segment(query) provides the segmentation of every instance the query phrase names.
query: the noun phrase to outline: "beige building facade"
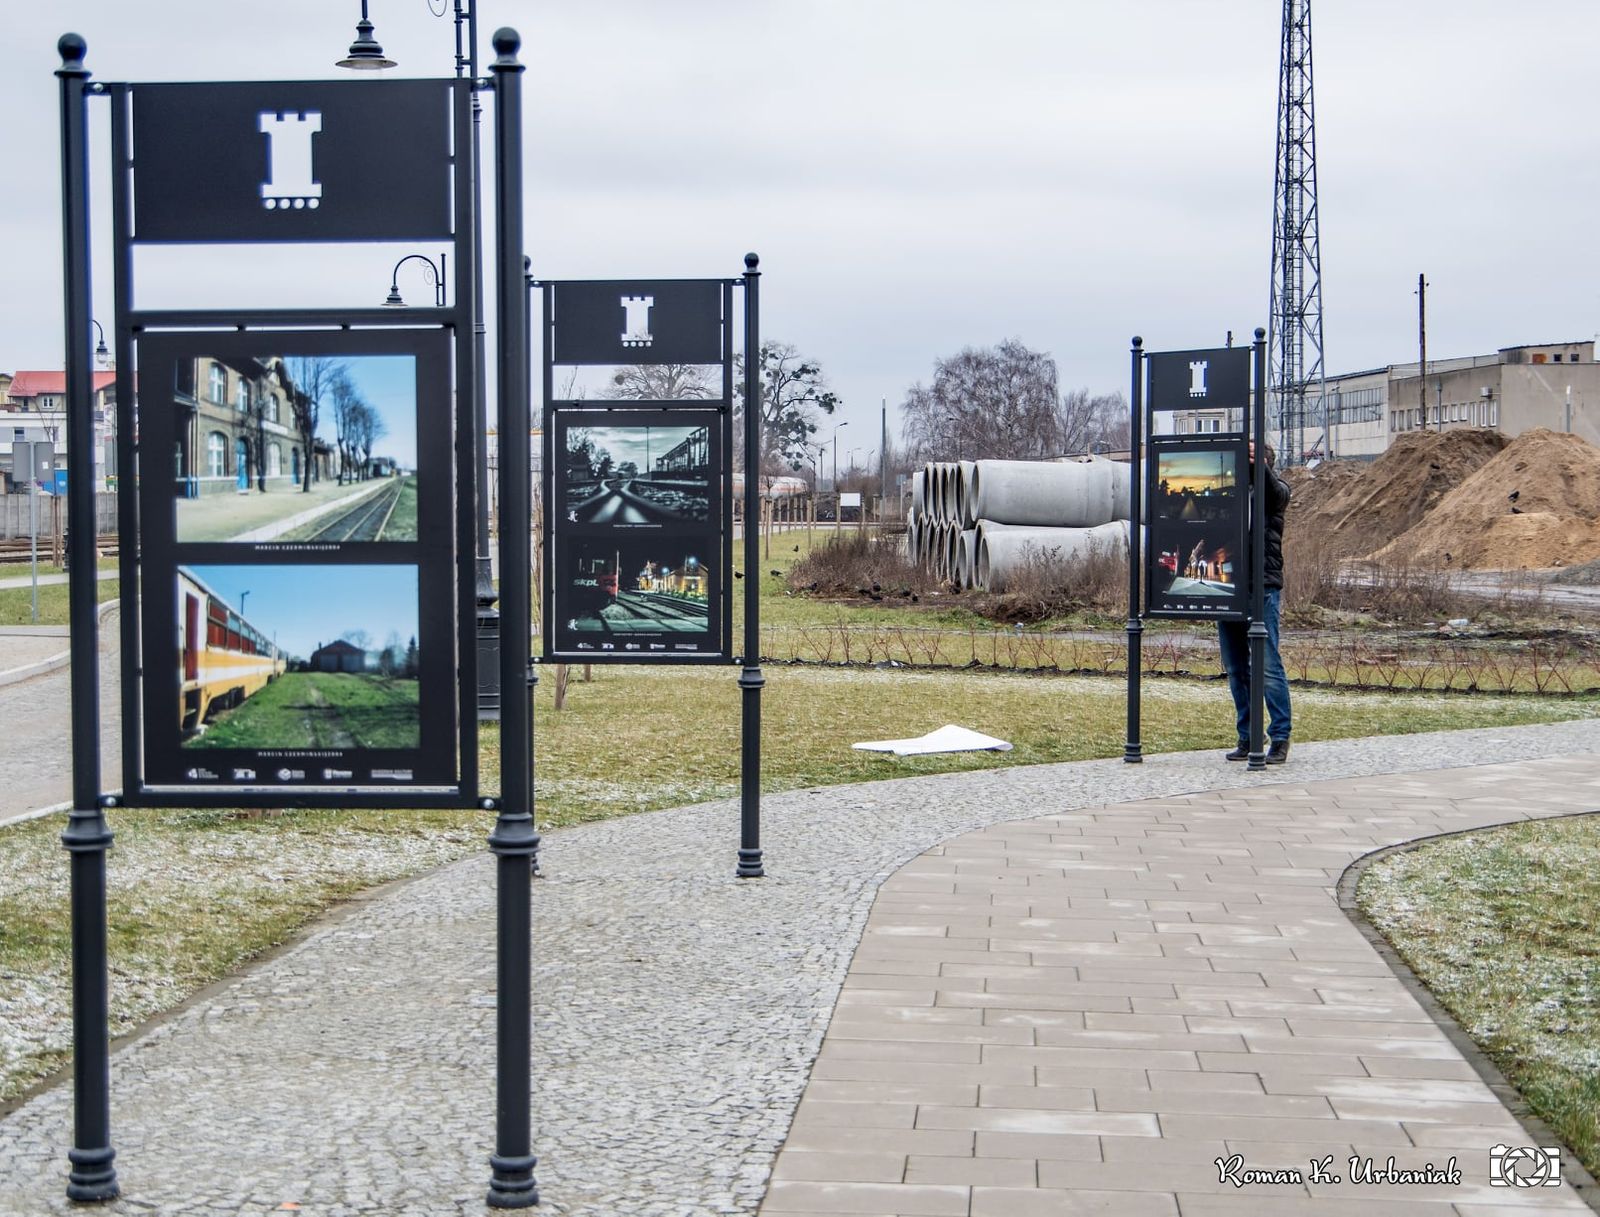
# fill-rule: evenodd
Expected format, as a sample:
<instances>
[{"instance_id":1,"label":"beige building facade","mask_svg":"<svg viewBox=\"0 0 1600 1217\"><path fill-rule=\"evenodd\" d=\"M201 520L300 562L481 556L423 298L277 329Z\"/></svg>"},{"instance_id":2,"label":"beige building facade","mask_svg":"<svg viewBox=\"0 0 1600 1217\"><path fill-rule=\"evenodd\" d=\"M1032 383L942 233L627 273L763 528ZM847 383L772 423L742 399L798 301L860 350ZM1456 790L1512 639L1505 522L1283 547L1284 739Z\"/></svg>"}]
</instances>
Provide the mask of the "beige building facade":
<instances>
[{"instance_id":1,"label":"beige building facade","mask_svg":"<svg viewBox=\"0 0 1600 1217\"><path fill-rule=\"evenodd\" d=\"M1475 427L1494 429L1511 438L1538 427L1575 433L1600 447L1600 365L1594 361L1595 341L1589 340L1508 347L1488 355L1430 361L1421 376L1417 361L1327 378L1332 456L1370 460L1384 452L1397 434L1420 429L1447 430ZM1317 430L1307 425L1307 443L1310 448Z\"/></svg>"}]
</instances>

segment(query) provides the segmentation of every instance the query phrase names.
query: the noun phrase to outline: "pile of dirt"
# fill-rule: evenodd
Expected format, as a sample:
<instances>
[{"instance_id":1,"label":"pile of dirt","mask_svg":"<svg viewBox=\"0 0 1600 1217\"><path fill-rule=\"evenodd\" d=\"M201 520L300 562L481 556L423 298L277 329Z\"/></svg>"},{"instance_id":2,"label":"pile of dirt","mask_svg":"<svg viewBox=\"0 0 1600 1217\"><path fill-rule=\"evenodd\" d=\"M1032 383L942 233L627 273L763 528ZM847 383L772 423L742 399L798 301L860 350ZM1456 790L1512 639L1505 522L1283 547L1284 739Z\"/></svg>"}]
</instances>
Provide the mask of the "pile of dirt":
<instances>
[{"instance_id":1,"label":"pile of dirt","mask_svg":"<svg viewBox=\"0 0 1600 1217\"><path fill-rule=\"evenodd\" d=\"M1290 471L1293 491L1286 523L1287 538L1316 538L1329 558L1364 555L1388 544L1415 526L1452 490L1498 456L1508 443L1499 432L1477 429L1442 432L1416 431L1398 434L1388 449L1374 462L1331 461L1308 472Z\"/></svg>"},{"instance_id":2,"label":"pile of dirt","mask_svg":"<svg viewBox=\"0 0 1600 1217\"><path fill-rule=\"evenodd\" d=\"M1600 557L1600 450L1577 436L1540 429L1524 433L1443 496L1424 519L1372 554L1374 560L1389 563L1410 563L1458 569L1529 569L1576 565Z\"/></svg>"}]
</instances>

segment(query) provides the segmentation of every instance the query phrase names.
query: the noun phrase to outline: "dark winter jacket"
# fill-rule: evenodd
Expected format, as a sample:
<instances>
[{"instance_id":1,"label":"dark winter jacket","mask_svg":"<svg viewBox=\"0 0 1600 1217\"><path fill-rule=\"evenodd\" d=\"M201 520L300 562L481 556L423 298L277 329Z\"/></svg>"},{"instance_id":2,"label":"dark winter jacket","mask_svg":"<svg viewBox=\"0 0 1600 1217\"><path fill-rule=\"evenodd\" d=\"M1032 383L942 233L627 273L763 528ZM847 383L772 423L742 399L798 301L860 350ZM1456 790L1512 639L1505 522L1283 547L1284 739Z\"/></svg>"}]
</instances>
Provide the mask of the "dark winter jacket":
<instances>
[{"instance_id":1,"label":"dark winter jacket","mask_svg":"<svg viewBox=\"0 0 1600 1217\"><path fill-rule=\"evenodd\" d=\"M1267 590L1282 589L1284 583L1283 539L1286 510L1291 498L1291 487L1278 474L1273 463L1269 461L1266 467L1265 490L1267 525L1265 540L1264 566L1265 576L1263 585Z\"/></svg>"}]
</instances>

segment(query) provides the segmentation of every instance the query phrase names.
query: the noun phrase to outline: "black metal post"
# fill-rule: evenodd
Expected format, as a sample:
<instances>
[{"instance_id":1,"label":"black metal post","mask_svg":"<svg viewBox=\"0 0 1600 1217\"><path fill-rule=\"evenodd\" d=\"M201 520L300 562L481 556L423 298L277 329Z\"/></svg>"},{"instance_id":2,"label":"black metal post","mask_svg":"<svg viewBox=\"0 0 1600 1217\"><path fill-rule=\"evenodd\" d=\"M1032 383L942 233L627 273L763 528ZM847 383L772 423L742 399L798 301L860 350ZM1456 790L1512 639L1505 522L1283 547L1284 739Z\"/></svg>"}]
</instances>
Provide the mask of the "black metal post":
<instances>
[{"instance_id":1,"label":"black metal post","mask_svg":"<svg viewBox=\"0 0 1600 1217\"><path fill-rule=\"evenodd\" d=\"M65 386L68 444L68 538L78 548L69 576L71 731L74 799L62 840L70 854L74 1096L74 1133L67 1196L74 1201L107 1201L120 1195L110 1131L106 854L114 840L101 806L97 601L95 446L90 335L92 294L88 186L85 39L69 32L58 40L61 120L65 326Z\"/></svg>"},{"instance_id":2,"label":"black metal post","mask_svg":"<svg viewBox=\"0 0 1600 1217\"><path fill-rule=\"evenodd\" d=\"M1127 623L1127 734L1123 758L1126 763L1142 763L1141 725L1142 621L1140 612L1142 501L1142 483L1141 452L1144 418L1142 337L1136 336L1132 338L1131 361L1130 510L1128 547L1129 569L1129 607Z\"/></svg>"},{"instance_id":3,"label":"black metal post","mask_svg":"<svg viewBox=\"0 0 1600 1217\"><path fill-rule=\"evenodd\" d=\"M1250 671L1249 686L1250 712L1248 770L1265 770L1264 689L1264 668L1268 632L1264 618L1265 538L1267 525L1265 487L1266 470L1265 407L1266 390L1265 381L1265 329L1258 327L1255 331L1253 356L1254 372L1254 415L1253 436L1255 459L1252 464L1251 518L1251 620L1247 635L1250 649Z\"/></svg>"},{"instance_id":4,"label":"black metal post","mask_svg":"<svg viewBox=\"0 0 1600 1217\"><path fill-rule=\"evenodd\" d=\"M539 1203L531 1141L531 867L539 842L532 815L531 749L531 565L526 521L531 520L530 393L523 268L521 91L523 67L516 58L521 39L514 29L500 28L491 40L498 57L492 66L497 109L495 131L497 246L496 250L498 409L502 525L499 537L503 631L500 640L501 690L527 685L530 696L501 699L502 788L497 821L488 843L497 860L497 1028L496 1139L487 1203L495 1208L525 1208Z\"/></svg>"},{"instance_id":5,"label":"black metal post","mask_svg":"<svg viewBox=\"0 0 1600 1217\"><path fill-rule=\"evenodd\" d=\"M472 237L472 313L474 377L474 402L478 434L476 492L476 522L477 544L475 570L478 641L478 716L480 721L498 721L501 711L501 687L499 657L501 627L490 552L487 452L486 350L481 189L481 102L478 95L476 5L470 0L455 0L456 60L457 77L465 68L471 83L471 139L469 155ZM465 57L461 45L463 20L467 28ZM501 528L504 533L509 516L502 509Z\"/></svg>"},{"instance_id":6,"label":"black metal post","mask_svg":"<svg viewBox=\"0 0 1600 1217\"><path fill-rule=\"evenodd\" d=\"M745 459L744 482L745 600L743 664L738 683L742 692L741 815L741 843L738 853L737 878L764 877L763 854L760 844L760 734L761 714L760 699L764 681L760 666L759 611L759 499L761 412L760 397L759 257L753 252L745 256L744 416L745 428Z\"/></svg>"}]
</instances>

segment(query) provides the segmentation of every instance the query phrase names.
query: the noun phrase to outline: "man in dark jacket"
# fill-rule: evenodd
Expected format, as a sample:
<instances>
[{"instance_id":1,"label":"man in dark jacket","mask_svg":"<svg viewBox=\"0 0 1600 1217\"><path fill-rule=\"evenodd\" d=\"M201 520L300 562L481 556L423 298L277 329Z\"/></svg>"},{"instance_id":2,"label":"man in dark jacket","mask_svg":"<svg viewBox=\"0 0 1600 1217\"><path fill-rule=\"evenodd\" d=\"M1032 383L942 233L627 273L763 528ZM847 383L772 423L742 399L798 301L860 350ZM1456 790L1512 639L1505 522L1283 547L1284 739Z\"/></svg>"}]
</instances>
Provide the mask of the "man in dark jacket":
<instances>
[{"instance_id":1,"label":"man in dark jacket","mask_svg":"<svg viewBox=\"0 0 1600 1217\"><path fill-rule=\"evenodd\" d=\"M1265 476L1266 522L1264 569L1264 614L1266 629L1264 684L1270 746L1265 760L1269 764L1282 764L1288 759L1291 730L1291 711L1288 683L1279 652L1279 623L1281 594L1283 586L1283 538L1285 515L1292 491L1276 471L1273 448L1267 446ZM1237 747L1225 755L1227 760L1246 760L1249 755L1249 714L1250 648L1247 622L1220 621L1218 627L1222 663L1236 710ZM1251 474L1254 478L1255 444L1250 444Z\"/></svg>"}]
</instances>

